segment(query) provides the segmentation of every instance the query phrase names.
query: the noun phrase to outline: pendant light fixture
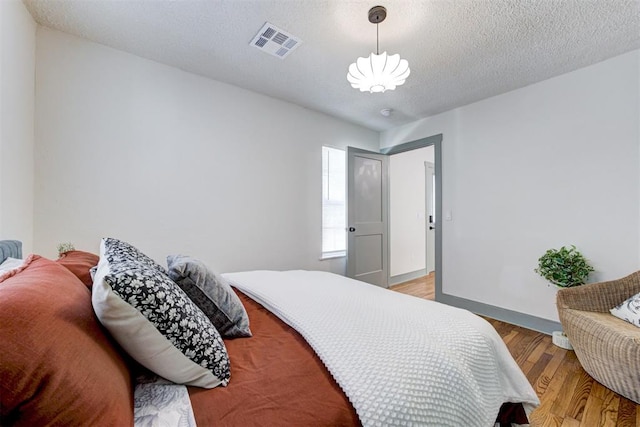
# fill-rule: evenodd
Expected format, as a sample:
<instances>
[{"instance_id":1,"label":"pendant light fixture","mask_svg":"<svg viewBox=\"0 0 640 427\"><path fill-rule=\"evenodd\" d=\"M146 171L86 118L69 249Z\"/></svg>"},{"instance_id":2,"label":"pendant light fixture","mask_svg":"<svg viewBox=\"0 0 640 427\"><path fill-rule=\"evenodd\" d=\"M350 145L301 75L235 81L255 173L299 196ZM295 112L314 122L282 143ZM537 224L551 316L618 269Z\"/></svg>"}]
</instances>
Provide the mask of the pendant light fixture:
<instances>
[{"instance_id":1,"label":"pendant light fixture","mask_svg":"<svg viewBox=\"0 0 640 427\"><path fill-rule=\"evenodd\" d=\"M363 92L368 91L372 93L383 92L387 90L394 90L396 86L404 84L410 73L408 61L400 58L399 54L391 55L387 55L386 51L381 54L379 52L379 43L378 24L384 21L387 15L386 8L382 6L375 6L369 10L369 22L376 24L376 54L372 53L367 57L359 57L356 62L351 64L347 75L347 79L351 84L352 87L358 89Z\"/></svg>"}]
</instances>

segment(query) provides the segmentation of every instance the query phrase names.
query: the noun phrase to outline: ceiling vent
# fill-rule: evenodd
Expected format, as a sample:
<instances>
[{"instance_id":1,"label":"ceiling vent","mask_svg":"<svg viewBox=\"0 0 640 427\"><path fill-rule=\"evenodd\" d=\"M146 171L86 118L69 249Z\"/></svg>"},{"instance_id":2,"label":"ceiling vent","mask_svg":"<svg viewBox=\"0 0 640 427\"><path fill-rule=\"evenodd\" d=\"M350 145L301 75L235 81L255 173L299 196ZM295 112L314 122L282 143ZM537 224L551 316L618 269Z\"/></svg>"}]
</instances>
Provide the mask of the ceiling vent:
<instances>
[{"instance_id":1,"label":"ceiling vent","mask_svg":"<svg viewBox=\"0 0 640 427\"><path fill-rule=\"evenodd\" d=\"M250 44L256 48L264 52L282 59L286 57L302 43L300 39L277 27L267 22L253 39Z\"/></svg>"}]
</instances>

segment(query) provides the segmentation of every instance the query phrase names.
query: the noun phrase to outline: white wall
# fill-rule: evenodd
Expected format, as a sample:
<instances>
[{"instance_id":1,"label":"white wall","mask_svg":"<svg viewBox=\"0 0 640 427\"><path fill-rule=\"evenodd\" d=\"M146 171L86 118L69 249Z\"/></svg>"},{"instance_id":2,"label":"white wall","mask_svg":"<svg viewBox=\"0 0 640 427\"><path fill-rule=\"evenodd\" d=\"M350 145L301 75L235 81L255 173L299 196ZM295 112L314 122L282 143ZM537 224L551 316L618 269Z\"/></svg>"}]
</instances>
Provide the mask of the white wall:
<instances>
[{"instance_id":1,"label":"white wall","mask_svg":"<svg viewBox=\"0 0 640 427\"><path fill-rule=\"evenodd\" d=\"M378 133L284 102L175 69L69 35L40 27L37 34L36 117L36 165L35 244L38 253L54 255L57 243L70 241L78 248L97 252L100 237L111 236L127 240L163 263L165 255L178 252L194 255L219 271L305 268L344 272L344 259L319 261L321 253L321 145L378 149Z\"/></svg>"},{"instance_id":2,"label":"white wall","mask_svg":"<svg viewBox=\"0 0 640 427\"><path fill-rule=\"evenodd\" d=\"M389 238L390 246L390 277L426 269L426 229L425 170L424 161L433 163L434 155L434 148L430 146L397 154L390 156L389 172L390 180L390 234Z\"/></svg>"},{"instance_id":3,"label":"white wall","mask_svg":"<svg viewBox=\"0 0 640 427\"><path fill-rule=\"evenodd\" d=\"M25 254L31 252L33 244L34 163L33 159L34 141L34 81L36 38L36 25L22 2L18 0L2 0L0 4L0 109L0 239L17 239L22 241Z\"/></svg>"},{"instance_id":4,"label":"white wall","mask_svg":"<svg viewBox=\"0 0 640 427\"><path fill-rule=\"evenodd\" d=\"M558 320L555 305L555 289L534 273L538 258L548 248L574 244L591 260L597 272L592 280L612 279L631 273L640 267L640 88L640 51L633 51L592 66L382 133L380 147L387 147L436 134L443 133L443 212L451 212L452 220L443 222L443 293L452 295L552 320Z\"/></svg>"}]
</instances>

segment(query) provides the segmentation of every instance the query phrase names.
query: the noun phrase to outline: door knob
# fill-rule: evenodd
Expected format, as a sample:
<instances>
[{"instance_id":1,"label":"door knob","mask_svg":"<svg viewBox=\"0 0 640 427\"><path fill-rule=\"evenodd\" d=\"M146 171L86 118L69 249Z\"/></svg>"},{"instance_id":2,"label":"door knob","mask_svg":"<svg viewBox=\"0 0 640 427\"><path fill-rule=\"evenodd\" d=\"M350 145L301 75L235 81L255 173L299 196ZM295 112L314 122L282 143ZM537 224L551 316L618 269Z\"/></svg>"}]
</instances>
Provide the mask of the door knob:
<instances>
[{"instance_id":1,"label":"door knob","mask_svg":"<svg viewBox=\"0 0 640 427\"><path fill-rule=\"evenodd\" d=\"M357 230L353 227L349 227L348 231L350 232L354 232Z\"/></svg>"}]
</instances>

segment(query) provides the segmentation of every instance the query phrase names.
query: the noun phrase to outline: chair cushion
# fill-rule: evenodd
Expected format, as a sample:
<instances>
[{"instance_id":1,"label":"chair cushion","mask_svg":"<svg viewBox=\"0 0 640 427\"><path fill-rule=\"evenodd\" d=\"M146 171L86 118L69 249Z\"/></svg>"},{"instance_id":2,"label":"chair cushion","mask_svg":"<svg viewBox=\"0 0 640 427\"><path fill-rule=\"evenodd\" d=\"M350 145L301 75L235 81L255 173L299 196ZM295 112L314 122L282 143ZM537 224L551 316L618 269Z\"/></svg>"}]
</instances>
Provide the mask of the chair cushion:
<instances>
[{"instance_id":1,"label":"chair cushion","mask_svg":"<svg viewBox=\"0 0 640 427\"><path fill-rule=\"evenodd\" d=\"M613 339L617 340L623 337L634 339L640 339L640 329L608 313L586 311L566 309L563 314L569 317L572 323L571 328L576 329L585 334L592 335L596 335L601 334L609 339Z\"/></svg>"}]
</instances>

